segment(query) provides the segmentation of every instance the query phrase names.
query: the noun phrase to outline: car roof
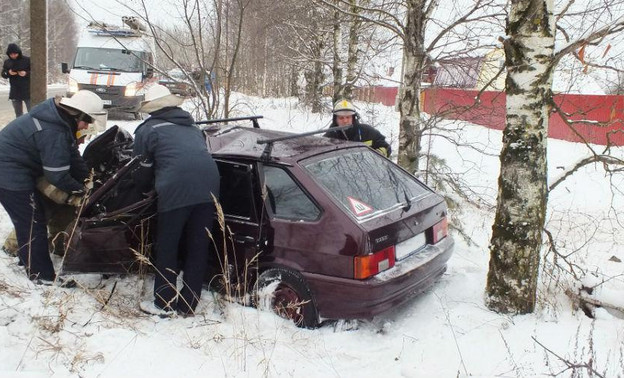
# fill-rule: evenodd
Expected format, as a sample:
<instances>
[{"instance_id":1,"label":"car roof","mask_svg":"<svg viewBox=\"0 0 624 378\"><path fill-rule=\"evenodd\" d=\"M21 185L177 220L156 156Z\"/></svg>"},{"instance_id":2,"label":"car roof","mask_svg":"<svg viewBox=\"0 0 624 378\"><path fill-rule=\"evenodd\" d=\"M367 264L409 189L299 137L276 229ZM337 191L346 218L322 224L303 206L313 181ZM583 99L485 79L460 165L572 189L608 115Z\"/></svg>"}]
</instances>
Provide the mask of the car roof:
<instances>
[{"instance_id":1,"label":"car roof","mask_svg":"<svg viewBox=\"0 0 624 378\"><path fill-rule=\"evenodd\" d=\"M318 136L307 136L293 137L298 134L273 130L230 125L217 127L213 126L204 129L208 147L214 157L239 157L257 160L262 160L267 147L267 143L259 144L258 141L265 141L279 138L292 137L294 138L273 142L270 148L270 157L269 161L285 163L293 163L311 156L330 151L354 147L361 147L363 144Z\"/></svg>"}]
</instances>

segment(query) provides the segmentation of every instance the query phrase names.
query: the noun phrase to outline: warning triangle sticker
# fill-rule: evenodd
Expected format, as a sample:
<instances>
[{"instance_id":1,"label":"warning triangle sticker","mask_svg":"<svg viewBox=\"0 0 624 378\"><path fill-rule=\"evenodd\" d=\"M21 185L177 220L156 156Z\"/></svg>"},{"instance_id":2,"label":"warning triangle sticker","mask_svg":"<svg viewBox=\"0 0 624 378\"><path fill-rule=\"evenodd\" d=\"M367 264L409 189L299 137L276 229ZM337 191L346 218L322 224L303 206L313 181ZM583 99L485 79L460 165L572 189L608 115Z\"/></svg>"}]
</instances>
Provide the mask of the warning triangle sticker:
<instances>
[{"instance_id":1,"label":"warning triangle sticker","mask_svg":"<svg viewBox=\"0 0 624 378\"><path fill-rule=\"evenodd\" d=\"M349 196L347 196L347 198L350 204L351 208L353 212L356 216L361 216L373 211L372 207L354 198Z\"/></svg>"}]
</instances>

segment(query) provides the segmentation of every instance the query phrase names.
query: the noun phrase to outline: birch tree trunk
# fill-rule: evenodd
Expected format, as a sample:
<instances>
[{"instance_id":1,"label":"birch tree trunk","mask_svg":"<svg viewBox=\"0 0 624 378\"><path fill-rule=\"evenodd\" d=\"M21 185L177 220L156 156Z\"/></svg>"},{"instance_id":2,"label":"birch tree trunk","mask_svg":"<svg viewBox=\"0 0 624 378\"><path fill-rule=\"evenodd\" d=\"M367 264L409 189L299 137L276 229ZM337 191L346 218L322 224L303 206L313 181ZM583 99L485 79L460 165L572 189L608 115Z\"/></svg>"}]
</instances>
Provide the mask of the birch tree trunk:
<instances>
[{"instance_id":1,"label":"birch tree trunk","mask_svg":"<svg viewBox=\"0 0 624 378\"><path fill-rule=\"evenodd\" d=\"M403 60L403 71L402 84L398 101L400 116L399 148L398 163L412 174L418 171L418 163L422 148L421 144L422 132L421 125L420 102L421 80L426 56L424 43L426 20L437 5L438 1L433 1L428 4L426 0L407 0L407 17L405 29Z\"/></svg>"},{"instance_id":2,"label":"birch tree trunk","mask_svg":"<svg viewBox=\"0 0 624 378\"><path fill-rule=\"evenodd\" d=\"M346 81L343 90L344 90L343 97L350 100L353 99L353 91L355 82L357 79L357 75L356 68L358 60L358 36L360 32L362 23L361 19L357 17L360 9L357 5L356 0L349 0L350 6L350 12L355 15L351 17L349 30L348 51L346 74Z\"/></svg>"},{"instance_id":3,"label":"birch tree trunk","mask_svg":"<svg viewBox=\"0 0 624 378\"><path fill-rule=\"evenodd\" d=\"M309 43L310 54L309 58L312 63L311 70L305 73L306 79L306 97L311 107L312 113L320 113L323 111L322 102L322 85L324 80L323 65L323 52L325 48L325 40L322 34L319 19L319 12L315 9L311 9L311 32Z\"/></svg>"},{"instance_id":4,"label":"birch tree trunk","mask_svg":"<svg viewBox=\"0 0 624 378\"><path fill-rule=\"evenodd\" d=\"M530 313L535 309L540 254L547 199L547 169L546 152L552 81L552 69L554 53L555 21L553 15L553 0L512 0L507 26L507 38L504 43L506 58L507 77L506 82L507 108L506 125L503 135L503 145L500 157L501 163L497 207L490 246L490 260L486 291L486 305L496 312L517 314Z\"/></svg>"},{"instance_id":5,"label":"birch tree trunk","mask_svg":"<svg viewBox=\"0 0 624 378\"><path fill-rule=\"evenodd\" d=\"M343 85L342 83L343 77L341 53L342 45L341 18L341 14L339 10L334 10L333 15L333 58L332 69L334 81L333 86L333 99L332 104L343 98ZM339 2L336 0L336 6L339 7Z\"/></svg>"}]
</instances>

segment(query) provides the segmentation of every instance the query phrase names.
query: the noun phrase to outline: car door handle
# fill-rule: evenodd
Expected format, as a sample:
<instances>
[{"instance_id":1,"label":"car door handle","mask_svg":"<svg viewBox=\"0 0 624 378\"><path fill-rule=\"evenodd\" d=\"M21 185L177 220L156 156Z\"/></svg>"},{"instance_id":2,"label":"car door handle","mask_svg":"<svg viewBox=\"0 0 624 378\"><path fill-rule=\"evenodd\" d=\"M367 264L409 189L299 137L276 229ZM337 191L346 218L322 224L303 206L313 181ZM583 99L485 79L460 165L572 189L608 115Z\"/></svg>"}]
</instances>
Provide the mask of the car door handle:
<instances>
[{"instance_id":1,"label":"car door handle","mask_svg":"<svg viewBox=\"0 0 624 378\"><path fill-rule=\"evenodd\" d=\"M233 238L234 242L239 244L243 244L254 243L255 241L255 239L253 237L244 235L234 235Z\"/></svg>"}]
</instances>

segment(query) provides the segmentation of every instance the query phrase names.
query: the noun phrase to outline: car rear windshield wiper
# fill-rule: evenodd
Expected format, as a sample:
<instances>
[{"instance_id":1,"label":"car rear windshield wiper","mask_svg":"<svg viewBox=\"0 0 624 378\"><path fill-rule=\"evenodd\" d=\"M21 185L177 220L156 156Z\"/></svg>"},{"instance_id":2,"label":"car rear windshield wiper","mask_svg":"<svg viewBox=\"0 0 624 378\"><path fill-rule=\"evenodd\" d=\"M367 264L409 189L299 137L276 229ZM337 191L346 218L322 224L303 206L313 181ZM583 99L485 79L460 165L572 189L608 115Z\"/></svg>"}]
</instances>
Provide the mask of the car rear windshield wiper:
<instances>
[{"instance_id":1,"label":"car rear windshield wiper","mask_svg":"<svg viewBox=\"0 0 624 378\"><path fill-rule=\"evenodd\" d=\"M404 199L405 197L405 202L406 202L404 207L403 208L403 212L406 212L410 210L411 208L411 201L407 194L405 189L403 189Z\"/></svg>"}]
</instances>

